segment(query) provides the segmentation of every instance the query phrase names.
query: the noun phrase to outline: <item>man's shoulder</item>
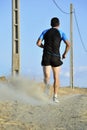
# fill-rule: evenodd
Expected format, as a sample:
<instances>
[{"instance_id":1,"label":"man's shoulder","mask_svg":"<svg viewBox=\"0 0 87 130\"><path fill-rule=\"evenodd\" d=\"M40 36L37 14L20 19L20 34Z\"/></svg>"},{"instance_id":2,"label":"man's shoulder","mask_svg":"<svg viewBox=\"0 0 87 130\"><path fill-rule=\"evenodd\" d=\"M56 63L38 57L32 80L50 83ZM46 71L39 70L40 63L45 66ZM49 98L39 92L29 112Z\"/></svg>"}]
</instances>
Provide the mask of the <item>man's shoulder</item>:
<instances>
[{"instance_id":1,"label":"man's shoulder","mask_svg":"<svg viewBox=\"0 0 87 130\"><path fill-rule=\"evenodd\" d=\"M65 33L61 30L59 29L57 30L61 33L59 34L63 34Z\"/></svg>"},{"instance_id":2,"label":"man's shoulder","mask_svg":"<svg viewBox=\"0 0 87 130\"><path fill-rule=\"evenodd\" d=\"M67 36L66 35L62 30L57 30L59 31L63 41L67 40Z\"/></svg>"},{"instance_id":3,"label":"man's shoulder","mask_svg":"<svg viewBox=\"0 0 87 130\"><path fill-rule=\"evenodd\" d=\"M45 33L50 29L45 29L45 31L44 29L39 37L39 39L43 40Z\"/></svg>"},{"instance_id":4,"label":"man's shoulder","mask_svg":"<svg viewBox=\"0 0 87 130\"><path fill-rule=\"evenodd\" d=\"M43 30L42 34L43 33L44 34L49 30L50 30L50 28L48 29Z\"/></svg>"}]
</instances>

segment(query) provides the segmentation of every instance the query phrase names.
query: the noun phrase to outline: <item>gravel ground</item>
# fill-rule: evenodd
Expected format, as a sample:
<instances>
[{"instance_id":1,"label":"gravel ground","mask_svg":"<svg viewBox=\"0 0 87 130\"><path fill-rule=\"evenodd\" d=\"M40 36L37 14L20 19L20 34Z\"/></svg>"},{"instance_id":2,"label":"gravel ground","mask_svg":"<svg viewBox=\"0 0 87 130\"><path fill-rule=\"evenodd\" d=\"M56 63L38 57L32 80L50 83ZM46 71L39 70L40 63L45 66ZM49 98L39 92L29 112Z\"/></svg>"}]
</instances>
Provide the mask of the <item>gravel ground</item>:
<instances>
[{"instance_id":1,"label":"gravel ground","mask_svg":"<svg viewBox=\"0 0 87 130\"><path fill-rule=\"evenodd\" d=\"M35 83L28 80L19 79L14 80L10 79L8 83L1 83L0 86L0 130L87 130L87 89L75 89L74 91L69 88L62 88L59 90L59 94L58 99L59 97L59 103L53 103L52 99L44 96L45 96L40 88L39 90L38 84ZM39 84L39 85L41 89L41 84Z\"/></svg>"},{"instance_id":2,"label":"gravel ground","mask_svg":"<svg viewBox=\"0 0 87 130\"><path fill-rule=\"evenodd\" d=\"M60 102L58 104L52 103L47 104L43 105L31 105L26 103L21 103L18 101L8 101L0 102L0 130L87 130L87 95L75 94L76 95L71 95L60 97L59 98Z\"/></svg>"}]
</instances>

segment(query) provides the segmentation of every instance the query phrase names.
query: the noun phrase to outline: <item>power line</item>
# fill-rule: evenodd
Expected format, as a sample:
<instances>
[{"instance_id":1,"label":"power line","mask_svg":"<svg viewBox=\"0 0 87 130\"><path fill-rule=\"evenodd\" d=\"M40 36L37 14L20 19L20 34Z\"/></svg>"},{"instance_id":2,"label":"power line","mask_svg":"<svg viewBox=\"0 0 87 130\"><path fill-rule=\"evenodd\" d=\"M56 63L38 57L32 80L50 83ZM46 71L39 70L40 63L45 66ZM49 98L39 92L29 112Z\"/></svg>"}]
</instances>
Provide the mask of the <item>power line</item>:
<instances>
[{"instance_id":1,"label":"power line","mask_svg":"<svg viewBox=\"0 0 87 130\"><path fill-rule=\"evenodd\" d=\"M74 10L74 15L77 28L79 35L83 48L86 53L87 51L87 50L83 41L79 27L76 15L75 8Z\"/></svg>"},{"instance_id":2,"label":"power line","mask_svg":"<svg viewBox=\"0 0 87 130\"><path fill-rule=\"evenodd\" d=\"M71 14L68 12L66 12L62 10L56 2L55 0L52 0L55 5L62 13L67 14Z\"/></svg>"},{"instance_id":3,"label":"power line","mask_svg":"<svg viewBox=\"0 0 87 130\"><path fill-rule=\"evenodd\" d=\"M71 13L63 11L63 9L61 9L55 0L52 0L55 5L63 14L67 14L74 13L75 20L78 32L81 42L83 48L86 53L87 51L87 50L83 41L79 27L76 15L75 8L74 11L70 12Z\"/></svg>"}]
</instances>

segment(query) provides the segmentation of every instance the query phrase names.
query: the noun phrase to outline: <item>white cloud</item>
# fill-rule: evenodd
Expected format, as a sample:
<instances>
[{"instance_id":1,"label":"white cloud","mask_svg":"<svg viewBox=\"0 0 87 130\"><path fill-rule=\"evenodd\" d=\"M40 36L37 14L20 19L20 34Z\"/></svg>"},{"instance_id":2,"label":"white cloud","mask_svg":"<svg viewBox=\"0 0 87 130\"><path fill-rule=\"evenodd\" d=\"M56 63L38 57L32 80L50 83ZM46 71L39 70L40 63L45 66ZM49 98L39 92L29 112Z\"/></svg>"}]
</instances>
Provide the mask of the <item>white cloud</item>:
<instances>
[{"instance_id":1,"label":"white cloud","mask_svg":"<svg viewBox=\"0 0 87 130\"><path fill-rule=\"evenodd\" d=\"M80 66L78 69L79 72L83 72L87 71L87 66Z\"/></svg>"},{"instance_id":2,"label":"white cloud","mask_svg":"<svg viewBox=\"0 0 87 130\"><path fill-rule=\"evenodd\" d=\"M63 72L62 70L61 75L61 76L68 77L70 77L70 72L66 71L68 72Z\"/></svg>"},{"instance_id":3,"label":"white cloud","mask_svg":"<svg viewBox=\"0 0 87 130\"><path fill-rule=\"evenodd\" d=\"M70 77L70 72L65 72L64 76L65 74L65 77Z\"/></svg>"}]
</instances>

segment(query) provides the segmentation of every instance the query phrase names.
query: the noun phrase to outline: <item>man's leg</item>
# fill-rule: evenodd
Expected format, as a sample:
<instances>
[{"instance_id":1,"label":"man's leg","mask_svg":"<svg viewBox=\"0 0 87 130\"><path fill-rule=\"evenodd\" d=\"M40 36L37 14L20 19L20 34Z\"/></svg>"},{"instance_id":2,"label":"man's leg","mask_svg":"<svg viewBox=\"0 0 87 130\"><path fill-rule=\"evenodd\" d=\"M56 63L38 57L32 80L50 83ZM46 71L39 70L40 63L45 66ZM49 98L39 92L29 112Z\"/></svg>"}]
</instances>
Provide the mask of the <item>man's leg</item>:
<instances>
[{"instance_id":1,"label":"man's leg","mask_svg":"<svg viewBox=\"0 0 87 130\"><path fill-rule=\"evenodd\" d=\"M56 97L57 99L58 89L60 86L60 82L59 78L60 70L61 67L60 66L58 67L52 67L54 80L54 85L53 83L54 91L54 99Z\"/></svg>"},{"instance_id":2,"label":"man's leg","mask_svg":"<svg viewBox=\"0 0 87 130\"><path fill-rule=\"evenodd\" d=\"M50 76L50 74L51 66L43 66L44 79L44 82L47 86L49 84Z\"/></svg>"}]
</instances>

